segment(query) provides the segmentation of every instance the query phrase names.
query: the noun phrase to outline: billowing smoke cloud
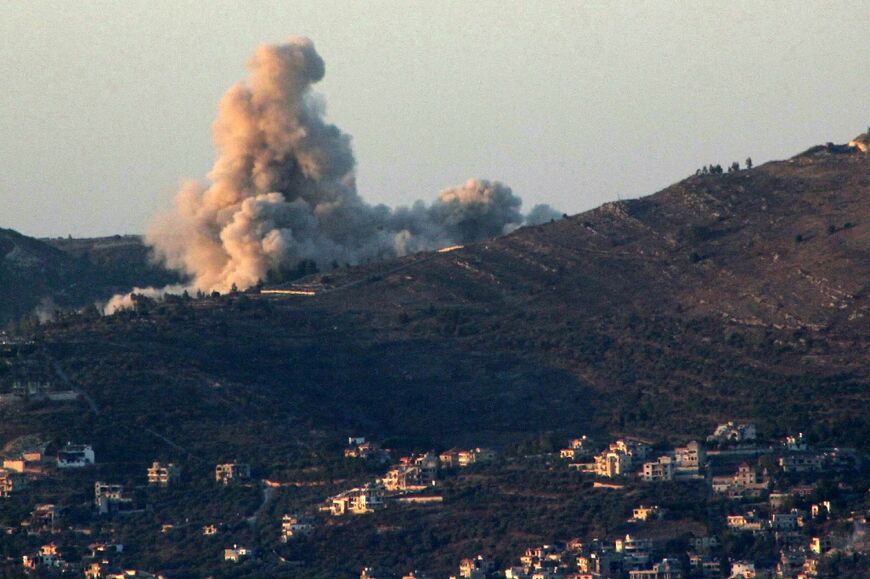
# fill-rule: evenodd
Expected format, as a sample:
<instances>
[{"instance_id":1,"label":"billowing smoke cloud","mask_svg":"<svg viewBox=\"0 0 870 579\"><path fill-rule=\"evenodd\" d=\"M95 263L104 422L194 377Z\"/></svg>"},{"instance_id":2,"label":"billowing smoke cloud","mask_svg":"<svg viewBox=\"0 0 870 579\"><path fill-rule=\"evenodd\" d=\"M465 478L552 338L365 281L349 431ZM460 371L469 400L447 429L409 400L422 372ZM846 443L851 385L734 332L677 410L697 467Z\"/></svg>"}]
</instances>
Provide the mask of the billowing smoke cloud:
<instances>
[{"instance_id":1,"label":"billowing smoke cloud","mask_svg":"<svg viewBox=\"0 0 870 579\"><path fill-rule=\"evenodd\" d=\"M249 79L232 87L222 99L213 129L218 157L205 185L193 181L184 185L175 197L175 210L155 220L145 238L166 266L188 273L197 289L225 291L234 284L242 290L266 278L268 273L292 267L304 258L322 263L357 263L366 259L391 257L458 243L470 243L508 232L524 223L520 199L502 183L477 180L443 191L431 206L421 202L394 210L365 203L357 193L354 175L355 162L350 137L324 120L324 103L310 88L325 75L324 63L309 39L296 37L281 45L261 45L248 63ZM534 209L536 223L543 211L548 216L557 212Z\"/></svg>"}]
</instances>

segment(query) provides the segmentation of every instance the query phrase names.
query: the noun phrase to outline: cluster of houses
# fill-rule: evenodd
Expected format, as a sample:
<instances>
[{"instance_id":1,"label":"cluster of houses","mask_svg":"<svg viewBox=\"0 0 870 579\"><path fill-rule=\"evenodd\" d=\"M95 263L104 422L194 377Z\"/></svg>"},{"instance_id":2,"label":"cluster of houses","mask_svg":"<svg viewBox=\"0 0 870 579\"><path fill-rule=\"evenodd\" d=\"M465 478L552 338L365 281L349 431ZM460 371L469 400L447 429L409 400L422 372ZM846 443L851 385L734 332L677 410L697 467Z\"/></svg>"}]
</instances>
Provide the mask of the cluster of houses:
<instances>
[{"instance_id":1,"label":"cluster of houses","mask_svg":"<svg viewBox=\"0 0 870 579\"><path fill-rule=\"evenodd\" d=\"M438 455L438 459L439 463L442 468L463 468L471 466L478 463L485 463L494 460L496 456L494 451L489 448L476 448L464 450L458 449L453 449L443 452Z\"/></svg>"},{"instance_id":2,"label":"cluster of houses","mask_svg":"<svg viewBox=\"0 0 870 579\"><path fill-rule=\"evenodd\" d=\"M491 450L483 448L453 449L437 454L432 451L400 458L396 464L392 465L383 477L356 488L349 489L329 498L319 510L335 516L369 514L386 508L388 500L410 494L423 492L437 486L441 469L465 468L475 464L491 461L495 458L495 453ZM349 447L345 451L345 457L358 458L359 445L365 445L366 449L382 450L375 444L367 441L363 438L349 438ZM429 497L433 500L437 500L441 497Z\"/></svg>"},{"instance_id":3,"label":"cluster of houses","mask_svg":"<svg viewBox=\"0 0 870 579\"><path fill-rule=\"evenodd\" d=\"M608 540L593 539L587 542L576 539L560 544L548 544L527 548L514 564L499 570L495 560L483 554L461 560L458 573L450 578L486 579L498 577L508 579L710 579L727 577L731 579L809 579L818 577L821 559L837 547L830 537L814 536L805 541L790 542L781 537L776 540L779 549L774 567L757 568L755 562L737 559L730 560L716 553L721 545L715 536L693 536L688 540L689 550L681 553L667 553L666 542L627 534ZM769 520L761 520L761 528L780 529L776 532L791 533L801 524L800 515L794 512L772 514ZM728 527L757 532L756 516L728 516ZM647 522L660 514L656 507L637 507L633 519ZM360 579L399 579L396 575L365 568L360 574ZM428 576L417 571L401 575L401 579L421 579Z\"/></svg>"},{"instance_id":4,"label":"cluster of houses","mask_svg":"<svg viewBox=\"0 0 870 579\"><path fill-rule=\"evenodd\" d=\"M128 579L132 577L147 579L163 579L163 575L155 574L141 570L125 568L118 564L118 556L124 552L124 544L99 542L88 545L88 550L83 558L76 557L78 561L69 561L70 555L76 550L70 550L58 545L54 541L41 546L37 551L22 556L22 569L25 574L41 576L67 575L78 574L86 579Z\"/></svg>"},{"instance_id":5,"label":"cluster of houses","mask_svg":"<svg viewBox=\"0 0 870 579\"><path fill-rule=\"evenodd\" d=\"M528 547L508 568L483 554L461 560L455 578L558 579L668 579L728 577L732 579L766 577L805 579L817 576L825 556L843 549L849 540L821 523L835 518L833 501L819 499L816 485L805 482L824 473L855 471L861 456L847 449L814 450L799 433L771 446L759 446L755 425L731 421L717 427L705 442L695 441L665 451L650 441L632 437L619 438L603 448L585 436L570 440L558 455L578 471L628 484L632 479L641 482L694 481L708 485L710 497L728 499L729 514L708 527L725 532L689 538L687 548L676 549L653 532L672 518L668 510L655 504L636 505L617 537ZM334 517L369 514L385 509L389 503L442 499L436 492L453 471L494 460L496 453L483 447L408 455L389 465L383 476L330 497L318 510ZM97 542L90 546L90 555L70 563L67 551L53 542L21 557L23 570L29 574L84 572L85 577L155 577L145 572L119 569L117 562L124 545ZM18 450L4 458L0 476L0 497L7 497L28 485L28 478L43 475L47 464L44 447ZM122 485L98 481L94 483L93 513L106 516L138 512L137 500ZM723 549L722 536L760 538L775 544L776 562L730 560ZM68 443L57 452L55 463L58 470L83 469L94 465L96 457L91 445ZM311 513L285 514L280 522L280 540L285 543L312 534L317 523ZM38 504L25 524L30 534L55 533L60 510L53 504ZM162 488L177 485L181 479L182 470L176 463L154 461L146 470L148 486ZM347 458L391 462L389 453L376 443L357 437L349 439L343 455ZM251 466L240 461L214 465L214 481L221 485L245 484L251 482ZM237 544L223 550L223 561L237 564L258 556L254 548ZM366 567L360 579L399 579L394 575ZM202 536L217 535L218 524L203 525ZM426 574L414 571L401 575L401 579L426 579ZM865 515L854 517L855 525L867 526Z\"/></svg>"},{"instance_id":6,"label":"cluster of houses","mask_svg":"<svg viewBox=\"0 0 870 579\"><path fill-rule=\"evenodd\" d=\"M668 510L654 504L636 506L627 520L637 531L606 540L579 541L528 548L511 567L499 568L493 559L483 554L461 561L457 578L550 579L669 579L710 578L751 579L756 578L809 579L818 577L825 557L838 552L850 552L847 543L856 541L823 522L838 519L832 512L832 500L817 500L817 486L806 482L808 476L854 472L861 457L848 449L813 450L801 434L786 437L782 442L760 446L755 425L749 423L731 422L719 425L705 441L693 441L670 450L656 450L649 441L626 436L602 448L585 436L571 440L558 454L579 471L626 482L693 481L707 485L711 496L727 499L735 507L721 522L710 521L708 528L722 529L731 538L747 535L769 541L774 550L759 561L730 558L720 538L714 534L690 536L684 548L675 548L666 530L662 539L655 529L674 529L661 520L669 516ZM867 513L853 512L847 520L860 527L870 547L870 527ZM396 579L400 577L368 568L361 573L361 579ZM778 465L776 477L760 464ZM403 579L425 577L420 572L401 575ZM458 465L441 454L439 463ZM803 483L794 484L794 475L803 475ZM776 485L788 484L787 490L775 491ZM852 497L861 504L861 492ZM766 463L756 459L766 454Z\"/></svg>"},{"instance_id":7,"label":"cluster of houses","mask_svg":"<svg viewBox=\"0 0 870 579\"><path fill-rule=\"evenodd\" d=\"M329 513L334 516L342 516L348 514L361 515L375 512L386 508L384 487L376 483L369 483L360 487L350 489L330 498L320 510Z\"/></svg>"},{"instance_id":8,"label":"cluster of houses","mask_svg":"<svg viewBox=\"0 0 870 579\"><path fill-rule=\"evenodd\" d=\"M703 479L706 466L706 451L704 445L694 440L683 447L677 447L672 451L660 454L653 460L646 460L652 458L653 452L648 441L631 438L623 438L612 443L604 450L593 456L593 462L571 463L572 468L604 478L620 478L635 475L645 482L660 482L665 481ZM574 448L570 448L560 450L560 457L573 459L580 456ZM573 439L570 444L576 444L580 439Z\"/></svg>"},{"instance_id":9,"label":"cluster of houses","mask_svg":"<svg viewBox=\"0 0 870 579\"><path fill-rule=\"evenodd\" d=\"M746 462L739 465L736 470L726 474L714 474L710 459L716 458L717 463L727 464L727 459L742 455L752 457L765 453L775 454L778 467L784 473L821 473L833 470L850 470L855 468L857 457L855 452L848 449L830 449L820 453L808 447L802 434L787 437L778 447L763 447L754 443L757 439L756 426L750 423L730 422L717 426L713 434L707 437L707 442L691 441L684 446L661 452L654 452L648 441L628 437L617 440L596 454L593 450L594 444L586 437L571 440L568 447L561 450L560 457L572 461L585 458L586 462L570 462L569 466L581 472L593 474L599 478L622 479L636 478L646 482L687 481L706 480L713 491L735 499L757 498L769 489L770 477L764 470L760 470Z\"/></svg>"},{"instance_id":10,"label":"cluster of houses","mask_svg":"<svg viewBox=\"0 0 870 579\"><path fill-rule=\"evenodd\" d=\"M35 552L22 555L22 570L27 574L83 572L85 577L101 578L114 577L160 577L144 571L118 568L113 556L123 552L123 545L98 543L91 545L91 554L83 558L78 555L73 562L56 543L47 543ZM7 498L28 486L28 480L46 474L45 443L10 454L3 458L3 466L0 470L0 498ZM93 513L98 516L112 516L142 512L135 497L125 489L124 485L96 480L93 486ZM92 445L69 442L59 449L53 460L54 466L61 471L85 469L96 464L96 455ZM20 524L32 535L57 532L60 510L55 504L37 504L30 517ZM181 468L176 463L155 461L146 469L147 485L164 489L177 484L181 481ZM225 485L249 481L251 477L250 464L233 462L215 465L215 482ZM282 536L284 540L307 533L313 528L310 520L287 515L282 524ZM252 550L237 546L224 552L226 561L240 561L252 555ZM212 524L203 526L203 535L210 536L217 534L218 526ZM160 531L165 533L172 529L173 524L164 524Z\"/></svg>"},{"instance_id":11,"label":"cluster of houses","mask_svg":"<svg viewBox=\"0 0 870 579\"><path fill-rule=\"evenodd\" d=\"M613 478L628 476L636 470L636 466L650 454L651 447L648 442L631 438L624 438L616 441L608 447L593 457L593 462L579 463L572 463L571 466L582 472L591 473L600 477ZM566 450L577 450L569 448L561 451L559 456L567 456ZM580 439L576 439L570 443L574 444Z\"/></svg>"},{"instance_id":12,"label":"cluster of houses","mask_svg":"<svg viewBox=\"0 0 870 579\"><path fill-rule=\"evenodd\" d=\"M496 577L508 579L599 579L614 578L637 579L681 579L691 577L723 577L723 566L720 560L709 555L709 537L705 547L702 539L697 543L704 552L690 554L688 558L660 556L661 547L651 540L626 535L609 541L595 539L587 543L575 539L563 544L548 544L527 548L516 563L499 570L494 559L482 554L461 560L456 574L449 579L487 579ZM754 567L746 561L734 561L731 565L732 578L757 576L744 574ZM360 575L360 579L399 579L396 575L365 568ZM422 579L428 576L418 572L412 572L401 576L401 579Z\"/></svg>"},{"instance_id":13,"label":"cluster of houses","mask_svg":"<svg viewBox=\"0 0 870 579\"><path fill-rule=\"evenodd\" d=\"M779 555L775 567L766 571L774 577L791 577L808 578L817 576L822 559L830 553L844 550L852 538L851 533L847 535L820 531L821 527L812 523L832 517L832 506L830 500L811 504L809 510L800 508L784 508L784 499L789 493L777 493L771 495L768 507L760 506L756 503L742 511L726 515L726 525L730 532L738 534L750 534L756 537L770 538L779 549ZM856 528L867 529L866 517L860 516L854 522ZM807 529L815 529L815 532L807 532Z\"/></svg>"},{"instance_id":14,"label":"cluster of houses","mask_svg":"<svg viewBox=\"0 0 870 579\"><path fill-rule=\"evenodd\" d=\"M398 464L391 468L380 481L386 491L393 492L420 492L437 484L439 464L439 457L430 451L421 455L401 458Z\"/></svg>"},{"instance_id":15,"label":"cluster of houses","mask_svg":"<svg viewBox=\"0 0 870 579\"><path fill-rule=\"evenodd\" d=\"M15 493L27 488L30 481L37 479L45 475L48 461L45 451L47 444L36 442L12 452L3 457L0 472L0 498L10 498ZM56 462L57 468L61 469L81 467L94 463L94 455L92 447L67 444L62 450L57 453Z\"/></svg>"},{"instance_id":16,"label":"cluster of houses","mask_svg":"<svg viewBox=\"0 0 870 579\"><path fill-rule=\"evenodd\" d=\"M375 442L369 441L364 437L349 437L347 445L344 451L344 457L347 458L369 460L374 460L380 462L389 462L390 458L389 453L383 449Z\"/></svg>"}]
</instances>

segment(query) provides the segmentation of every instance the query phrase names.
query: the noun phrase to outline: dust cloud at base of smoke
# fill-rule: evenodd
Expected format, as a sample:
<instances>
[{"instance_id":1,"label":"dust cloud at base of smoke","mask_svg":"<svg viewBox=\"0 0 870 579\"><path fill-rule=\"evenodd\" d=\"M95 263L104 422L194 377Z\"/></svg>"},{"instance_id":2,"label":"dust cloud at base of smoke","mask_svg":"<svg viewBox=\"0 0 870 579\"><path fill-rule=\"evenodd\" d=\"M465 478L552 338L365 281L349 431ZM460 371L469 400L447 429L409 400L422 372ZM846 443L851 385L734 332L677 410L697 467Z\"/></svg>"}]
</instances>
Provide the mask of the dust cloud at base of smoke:
<instances>
[{"instance_id":1,"label":"dust cloud at base of smoke","mask_svg":"<svg viewBox=\"0 0 870 579\"><path fill-rule=\"evenodd\" d=\"M135 305L135 300L134 296L141 295L148 298L155 299L161 299L168 294L180 294L191 289L189 286L181 285L172 285L160 288L148 287L144 288L136 287L130 292L125 294L116 294L105 303L99 302L95 304L96 308L105 315L110 315L122 309L131 308Z\"/></svg>"}]
</instances>

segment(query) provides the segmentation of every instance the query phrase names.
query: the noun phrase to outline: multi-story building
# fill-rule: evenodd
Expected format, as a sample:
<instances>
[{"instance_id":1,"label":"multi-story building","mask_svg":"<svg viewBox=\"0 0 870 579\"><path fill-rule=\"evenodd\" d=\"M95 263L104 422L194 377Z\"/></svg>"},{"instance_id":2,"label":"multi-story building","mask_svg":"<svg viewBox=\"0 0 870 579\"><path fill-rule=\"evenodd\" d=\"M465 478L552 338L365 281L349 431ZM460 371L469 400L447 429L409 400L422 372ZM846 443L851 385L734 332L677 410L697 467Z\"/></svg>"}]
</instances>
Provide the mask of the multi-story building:
<instances>
[{"instance_id":1,"label":"multi-story building","mask_svg":"<svg viewBox=\"0 0 870 579\"><path fill-rule=\"evenodd\" d=\"M679 561L665 558L660 562L653 565L650 569L630 570L629 575L630 579L682 579L683 575Z\"/></svg>"},{"instance_id":2,"label":"multi-story building","mask_svg":"<svg viewBox=\"0 0 870 579\"><path fill-rule=\"evenodd\" d=\"M691 441L684 447L677 447L675 450L675 464L677 473L696 474L703 472L706 462L706 453L703 444L696 441Z\"/></svg>"},{"instance_id":3,"label":"multi-story building","mask_svg":"<svg viewBox=\"0 0 870 579\"><path fill-rule=\"evenodd\" d=\"M738 467L738 471L734 475L722 476L713 476L711 480L711 485L714 492L726 494L732 498L754 497L759 495L768 488L769 482L764 472L759 472L758 469L744 462Z\"/></svg>"},{"instance_id":4,"label":"multi-story building","mask_svg":"<svg viewBox=\"0 0 870 579\"><path fill-rule=\"evenodd\" d=\"M27 483L26 479L22 474L4 469L0 469L0 498L9 498L12 494L27 487Z\"/></svg>"},{"instance_id":5,"label":"multi-story building","mask_svg":"<svg viewBox=\"0 0 870 579\"><path fill-rule=\"evenodd\" d=\"M799 454L790 454L779 458L779 465L785 473L820 472L823 470L823 460L819 455L811 453L801 453Z\"/></svg>"},{"instance_id":6,"label":"multi-story building","mask_svg":"<svg viewBox=\"0 0 870 579\"><path fill-rule=\"evenodd\" d=\"M632 465L632 456L620 450L611 450L595 456L595 467L594 471L598 476L612 478L625 475L629 473Z\"/></svg>"},{"instance_id":7,"label":"multi-story building","mask_svg":"<svg viewBox=\"0 0 870 579\"><path fill-rule=\"evenodd\" d=\"M655 482L670 481L674 479L675 470L675 461L669 456L663 456L658 458L655 462L650 462L644 463L641 475L642 479L647 482Z\"/></svg>"},{"instance_id":8,"label":"multi-story building","mask_svg":"<svg viewBox=\"0 0 870 579\"><path fill-rule=\"evenodd\" d=\"M243 463L225 463L216 465L215 470L215 480L225 485L235 482L249 480L251 475L250 465Z\"/></svg>"},{"instance_id":9,"label":"multi-story building","mask_svg":"<svg viewBox=\"0 0 870 579\"><path fill-rule=\"evenodd\" d=\"M132 510L133 506L133 499L124 496L124 490L123 485L117 484L111 484L97 481L94 486L95 490L95 496L94 501L97 512L101 515L110 514Z\"/></svg>"},{"instance_id":10,"label":"multi-story building","mask_svg":"<svg viewBox=\"0 0 870 579\"><path fill-rule=\"evenodd\" d=\"M592 453L591 446L591 440L585 435L579 438L571 439L568 444L568 447L560 450L560 457L573 460L584 455L588 455Z\"/></svg>"},{"instance_id":11,"label":"multi-story building","mask_svg":"<svg viewBox=\"0 0 870 579\"><path fill-rule=\"evenodd\" d=\"M623 562L626 568L637 567L648 564L650 560L650 555L653 549L653 544L651 540L647 539L640 539L626 534L624 538L619 538L615 540L615 552L621 554L623 558Z\"/></svg>"},{"instance_id":12,"label":"multi-story building","mask_svg":"<svg viewBox=\"0 0 870 579\"><path fill-rule=\"evenodd\" d=\"M441 453L437 456L441 466L447 468L453 468L458 467L463 468L476 463L491 461L495 459L495 452L489 449L483 448L473 448L475 449L464 450L452 449Z\"/></svg>"},{"instance_id":13,"label":"multi-story building","mask_svg":"<svg viewBox=\"0 0 870 579\"><path fill-rule=\"evenodd\" d=\"M474 579L483 579L496 568L494 562L490 557L482 555L477 555L476 557L463 559L460 563L459 570L459 576L463 578Z\"/></svg>"},{"instance_id":14,"label":"multi-story building","mask_svg":"<svg viewBox=\"0 0 870 579\"><path fill-rule=\"evenodd\" d=\"M772 514L769 521L771 529L778 531L791 531L796 529L804 524L804 513L797 509L793 509L787 513L776 513Z\"/></svg>"},{"instance_id":15,"label":"multi-story building","mask_svg":"<svg viewBox=\"0 0 870 579\"><path fill-rule=\"evenodd\" d=\"M762 472L761 474L758 469L745 462L738 466L738 470L734 477L734 484L749 488L754 486L763 482Z\"/></svg>"},{"instance_id":16,"label":"multi-story building","mask_svg":"<svg viewBox=\"0 0 870 579\"><path fill-rule=\"evenodd\" d=\"M721 578L721 561L716 557L704 554L689 553L689 564L695 577L699 575L705 579Z\"/></svg>"},{"instance_id":17,"label":"multi-story building","mask_svg":"<svg viewBox=\"0 0 870 579\"><path fill-rule=\"evenodd\" d=\"M282 542L287 542L292 538L310 534L314 528L313 522L310 518L297 515L288 515L283 515L282 522L282 531L281 538Z\"/></svg>"},{"instance_id":18,"label":"multi-story building","mask_svg":"<svg viewBox=\"0 0 870 579\"><path fill-rule=\"evenodd\" d=\"M330 512L333 516L341 516L347 514L354 514L358 515L370 513L380 510L386 507L384 496L383 488L377 485L369 484L362 487L351 489L333 497L329 500L327 505L321 508L321 510Z\"/></svg>"},{"instance_id":19,"label":"multi-story building","mask_svg":"<svg viewBox=\"0 0 870 579\"><path fill-rule=\"evenodd\" d=\"M744 514L730 515L726 516L726 523L729 529L750 532L754 534L760 534L765 532L768 527L768 521L761 519L756 511L750 511Z\"/></svg>"},{"instance_id":20,"label":"multi-story building","mask_svg":"<svg viewBox=\"0 0 870 579\"><path fill-rule=\"evenodd\" d=\"M180 468L172 463L165 464L155 461L148 469L147 473L149 485L153 485L165 487L177 484L180 479Z\"/></svg>"}]
</instances>

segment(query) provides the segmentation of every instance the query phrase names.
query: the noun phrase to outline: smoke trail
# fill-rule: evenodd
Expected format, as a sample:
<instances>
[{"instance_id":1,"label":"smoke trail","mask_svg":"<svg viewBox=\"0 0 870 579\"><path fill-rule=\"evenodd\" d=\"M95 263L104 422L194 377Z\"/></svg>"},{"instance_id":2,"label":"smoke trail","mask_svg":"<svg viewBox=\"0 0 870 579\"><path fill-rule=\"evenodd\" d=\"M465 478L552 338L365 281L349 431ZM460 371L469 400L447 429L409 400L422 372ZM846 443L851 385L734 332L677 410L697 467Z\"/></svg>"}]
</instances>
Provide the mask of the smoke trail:
<instances>
[{"instance_id":1,"label":"smoke trail","mask_svg":"<svg viewBox=\"0 0 870 579\"><path fill-rule=\"evenodd\" d=\"M324 121L324 103L310 88L325 75L324 63L308 38L294 37L284 44L260 46L248 63L249 79L232 87L222 99L213 130L218 157L205 185L195 182L186 183L176 195L174 210L153 221L145 238L166 266L187 273L197 289L225 291L234 284L242 290L266 278L268 273L291 268L303 259L328 262L359 263L362 259L391 257L457 243L469 243L508 232L525 222L520 210L521 201L509 188L497 182L470 180L461 186L445 190L431 206L418 202L395 210L366 204L357 193L354 173L355 163L350 136Z\"/></svg>"},{"instance_id":2,"label":"smoke trail","mask_svg":"<svg viewBox=\"0 0 870 579\"><path fill-rule=\"evenodd\" d=\"M117 294L104 303L98 302L93 305L105 315L109 315L126 308L132 308L135 304L134 295L141 295L153 299L161 299L168 294L182 294L187 288L182 285L170 285L163 288L146 287L146 288L135 287L130 293L124 294Z\"/></svg>"}]
</instances>

